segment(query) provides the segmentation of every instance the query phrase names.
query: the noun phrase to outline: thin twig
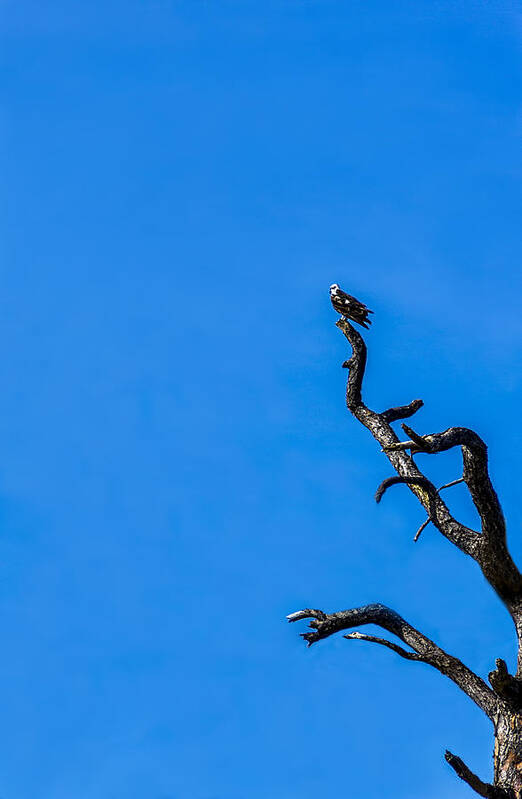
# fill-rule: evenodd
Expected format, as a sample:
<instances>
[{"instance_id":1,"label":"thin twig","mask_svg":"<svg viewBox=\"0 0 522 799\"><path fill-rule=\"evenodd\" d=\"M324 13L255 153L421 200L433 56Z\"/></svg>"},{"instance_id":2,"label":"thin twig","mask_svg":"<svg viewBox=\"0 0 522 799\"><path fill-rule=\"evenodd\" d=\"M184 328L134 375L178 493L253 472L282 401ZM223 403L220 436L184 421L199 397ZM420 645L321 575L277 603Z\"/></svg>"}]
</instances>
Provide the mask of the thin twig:
<instances>
[{"instance_id":1,"label":"thin twig","mask_svg":"<svg viewBox=\"0 0 522 799\"><path fill-rule=\"evenodd\" d=\"M475 774L468 767L461 758L446 750L445 755L445 759L459 777L478 794L486 799L507 799L511 796L509 792L501 788L484 782Z\"/></svg>"},{"instance_id":2,"label":"thin twig","mask_svg":"<svg viewBox=\"0 0 522 799\"><path fill-rule=\"evenodd\" d=\"M440 491L453 486L460 483L464 482L464 477L455 480L441 486L436 490Z\"/></svg>"},{"instance_id":3,"label":"thin twig","mask_svg":"<svg viewBox=\"0 0 522 799\"><path fill-rule=\"evenodd\" d=\"M406 659L414 661L427 662L425 658L416 653L408 651L393 642L386 639L371 635L363 634L357 631L342 636L346 639L361 640L376 643L390 649Z\"/></svg>"},{"instance_id":4,"label":"thin twig","mask_svg":"<svg viewBox=\"0 0 522 799\"><path fill-rule=\"evenodd\" d=\"M417 531L413 539L414 542L417 542L420 536L423 531L428 525L432 520L428 517L422 524Z\"/></svg>"}]
</instances>

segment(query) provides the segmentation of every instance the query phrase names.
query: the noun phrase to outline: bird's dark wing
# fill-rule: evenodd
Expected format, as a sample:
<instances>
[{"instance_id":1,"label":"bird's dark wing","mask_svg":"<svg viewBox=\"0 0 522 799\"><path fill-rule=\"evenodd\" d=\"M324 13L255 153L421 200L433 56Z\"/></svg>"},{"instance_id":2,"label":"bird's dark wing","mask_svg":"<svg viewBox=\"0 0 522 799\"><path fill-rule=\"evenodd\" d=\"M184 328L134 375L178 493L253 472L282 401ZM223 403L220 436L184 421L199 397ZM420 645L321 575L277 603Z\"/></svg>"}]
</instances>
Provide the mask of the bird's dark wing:
<instances>
[{"instance_id":1,"label":"bird's dark wing","mask_svg":"<svg viewBox=\"0 0 522 799\"><path fill-rule=\"evenodd\" d=\"M373 312L364 304L351 295L348 294L339 288L331 296L332 305L337 312L368 329L371 322L367 315Z\"/></svg>"}]
</instances>

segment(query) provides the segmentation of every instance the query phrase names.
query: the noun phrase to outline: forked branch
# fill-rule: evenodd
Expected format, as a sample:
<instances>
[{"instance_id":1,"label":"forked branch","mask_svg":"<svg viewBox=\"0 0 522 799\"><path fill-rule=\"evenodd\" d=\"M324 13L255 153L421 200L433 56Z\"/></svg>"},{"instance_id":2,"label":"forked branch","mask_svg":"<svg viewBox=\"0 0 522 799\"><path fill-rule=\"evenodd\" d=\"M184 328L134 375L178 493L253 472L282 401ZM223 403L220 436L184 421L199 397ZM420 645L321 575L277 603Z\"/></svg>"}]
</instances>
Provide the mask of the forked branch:
<instances>
[{"instance_id":1,"label":"forked branch","mask_svg":"<svg viewBox=\"0 0 522 799\"><path fill-rule=\"evenodd\" d=\"M362 388L367 356L367 350L363 338L346 319L341 319L335 324L342 331L352 347L352 356L344 365L350 368L346 392L346 403L349 410L371 433L381 446L398 475L407 482L440 532L466 554L475 557L480 537L476 532L459 523L452 515L438 493L429 491L420 483L428 481L424 474L420 471L410 455L400 447L400 442L389 422L397 418L396 408L380 414L368 408L362 400ZM417 400L402 408L413 408L413 412L419 409L421 400Z\"/></svg>"},{"instance_id":2,"label":"forked branch","mask_svg":"<svg viewBox=\"0 0 522 799\"><path fill-rule=\"evenodd\" d=\"M455 426L440 433L421 435L406 424L401 424L409 440L401 441L390 424L410 417L422 407L422 400L414 400L407 405L392 407L380 413L374 411L365 404L362 391L367 357L366 343L345 317L336 323L352 347L351 357L342 365L349 370L346 391L346 404L352 415L368 429L386 455L396 474L381 482L375 499L379 502L388 487L403 483L418 498L428 517L416 533L415 540L430 521L445 538L476 561L489 583L507 607L515 624L519 640L519 661L516 675L509 674L505 662L499 659L489 677L491 687L457 658L449 654L391 609L378 603L329 614L317 609L306 609L290 614L288 621L309 620L310 631L301 634L309 646L338 632L350 630L344 638L373 643L391 650L405 660L426 663L453 681L494 722L496 739L495 760L495 785L484 782L457 756L446 751L446 760L457 774L479 795L488 799L522 799L522 747L520 740L522 725L522 576L507 550L506 527L501 507L489 475L487 448L483 440L471 429ZM413 457L420 453L437 454L460 446L463 460L463 476L437 488L418 467ZM480 518L480 528L474 531L456 519L441 497L440 491L461 482L465 483ZM398 639L400 643L378 635L361 633L354 628L371 624L376 625Z\"/></svg>"},{"instance_id":3,"label":"forked branch","mask_svg":"<svg viewBox=\"0 0 522 799\"><path fill-rule=\"evenodd\" d=\"M371 604L361 607L330 614L316 609L305 609L289 615L288 621L293 622L305 619L311 619L309 626L313 631L301 634L309 646L338 632L369 624L374 624L394 635L414 651L410 653L392 642L372 636L364 636L360 633L351 634L350 638L371 641L385 645L407 659L421 661L430 665L449 678L477 704L492 720L498 709L498 700L495 694L482 679L467 667L458 659L448 654L429 638L407 622L396 612L381 604Z\"/></svg>"},{"instance_id":4,"label":"forked branch","mask_svg":"<svg viewBox=\"0 0 522 799\"><path fill-rule=\"evenodd\" d=\"M482 531L486 537L494 537L505 543L506 528L502 509L489 475L487 447L483 440L473 431L467 428L454 427L440 433L420 436L404 423L402 427L411 440L388 446L388 451L409 449L412 453L422 453L436 454L457 447L461 447L463 459L463 479L467 486L482 523Z\"/></svg>"},{"instance_id":5,"label":"forked branch","mask_svg":"<svg viewBox=\"0 0 522 799\"><path fill-rule=\"evenodd\" d=\"M401 425L409 436L409 441L400 441L389 423L399 418L405 410L410 415L419 409L421 400L413 401L410 405L390 409L380 414L367 407L363 401L362 388L367 356L366 346L362 337L345 318L336 323L352 346L352 356L345 364L350 370L347 383L346 402L348 410L373 434L398 475L382 483L377 495L378 499L391 484L404 482L421 502L430 520L443 536L478 563L485 577L508 608L521 635L520 609L522 605L522 577L507 549L505 522L499 501L490 479L488 469L487 447L478 435L468 428L454 427L440 433L421 436L405 424ZM411 455L422 452L434 454L456 447L461 447L463 458L463 477L481 520L481 532L475 531L456 520L441 497L439 492L418 467ZM518 672L522 674L522 659Z\"/></svg>"}]
</instances>

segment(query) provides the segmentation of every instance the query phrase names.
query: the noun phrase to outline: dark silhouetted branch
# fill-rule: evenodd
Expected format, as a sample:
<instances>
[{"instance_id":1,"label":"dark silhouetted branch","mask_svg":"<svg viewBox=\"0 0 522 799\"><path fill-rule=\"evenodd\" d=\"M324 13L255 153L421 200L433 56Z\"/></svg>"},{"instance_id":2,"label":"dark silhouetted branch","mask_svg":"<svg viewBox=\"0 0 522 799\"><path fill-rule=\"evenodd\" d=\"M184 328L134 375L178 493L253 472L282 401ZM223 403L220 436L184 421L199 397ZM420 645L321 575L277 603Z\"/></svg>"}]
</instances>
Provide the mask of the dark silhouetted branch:
<instances>
[{"instance_id":1,"label":"dark silhouetted branch","mask_svg":"<svg viewBox=\"0 0 522 799\"><path fill-rule=\"evenodd\" d=\"M401 446L406 446L413 452L424 452L430 454L435 454L458 446L462 447L463 463L463 476L482 523L482 530L484 534L505 540L505 521L497 495L491 483L488 470L487 446L479 436L472 430L460 427L453 427L441 433L420 436L407 425L403 423L402 428L410 438L410 442L401 442Z\"/></svg>"},{"instance_id":2,"label":"dark silhouetted branch","mask_svg":"<svg viewBox=\"0 0 522 799\"><path fill-rule=\"evenodd\" d=\"M382 481L375 494L375 501L379 504L387 489L394 485L401 484L420 486L426 488L428 494L433 498L436 494L436 488L428 479L423 476L408 477L392 476Z\"/></svg>"},{"instance_id":3,"label":"dark silhouetted branch","mask_svg":"<svg viewBox=\"0 0 522 799\"><path fill-rule=\"evenodd\" d=\"M398 420L410 417L413 415L424 405L423 400L419 399L415 399L407 405L394 407L384 411L380 415L386 422L391 423Z\"/></svg>"},{"instance_id":4,"label":"dark silhouetted branch","mask_svg":"<svg viewBox=\"0 0 522 799\"><path fill-rule=\"evenodd\" d=\"M428 662L423 656L416 653L408 651L391 641L375 636L363 634L357 631L344 635L343 637L348 640L359 640L376 643L390 649L401 656L402 658L413 661Z\"/></svg>"},{"instance_id":5,"label":"dark silhouetted branch","mask_svg":"<svg viewBox=\"0 0 522 799\"><path fill-rule=\"evenodd\" d=\"M366 366L367 350L366 345L362 337L346 319L342 318L336 322L336 326L344 332L349 339L353 352L352 357L343 363L343 367L350 370L347 383L346 398L347 405L350 410L355 409L362 404L362 383L364 376Z\"/></svg>"},{"instance_id":6,"label":"dark silhouetted branch","mask_svg":"<svg viewBox=\"0 0 522 799\"><path fill-rule=\"evenodd\" d=\"M346 393L346 403L349 410L371 433L385 451L390 462L400 477L409 479L410 488L417 497L429 515L433 517L433 523L442 534L468 555L475 556L478 534L460 523L453 517L440 497L435 497L421 484L421 480L427 480L407 453L399 449L400 443L397 435L384 415L373 411L364 404L362 397L362 389L367 353L366 346L361 336L346 319L341 319L335 324L342 331L352 347L352 355L345 365L349 366L349 372Z\"/></svg>"},{"instance_id":7,"label":"dark silhouetted branch","mask_svg":"<svg viewBox=\"0 0 522 799\"><path fill-rule=\"evenodd\" d=\"M504 789L484 782L468 768L461 758L446 750L445 755L445 759L459 777L465 782L477 793L481 796L487 799L515 799L515 795L510 791Z\"/></svg>"},{"instance_id":8,"label":"dark silhouetted branch","mask_svg":"<svg viewBox=\"0 0 522 799\"><path fill-rule=\"evenodd\" d=\"M432 520L429 516L421 525L417 531L413 539L414 542L417 542L420 536L423 531L428 525ZM463 477L442 485L436 490L440 492L440 491L446 489L455 485L463 482Z\"/></svg>"},{"instance_id":9,"label":"dark silhouetted branch","mask_svg":"<svg viewBox=\"0 0 522 799\"><path fill-rule=\"evenodd\" d=\"M430 520L442 535L477 562L486 578L508 608L515 622L518 634L522 638L522 577L507 550L504 519L498 498L489 478L487 463L487 448L478 435L466 428L452 428L442 433L420 436L407 425L402 424L411 440L400 442L385 416L370 409L363 402L362 389L367 353L363 338L345 318L336 323L352 346L352 355L348 362L350 370L347 383L346 403L349 410L371 433L379 443L402 482L406 483L422 504ZM435 488L414 462L412 454L423 452L432 454L444 451L460 445L463 455L463 477L482 522L481 534L456 520ZM518 673L522 675L522 657L521 653ZM389 480L382 485L383 490L393 483Z\"/></svg>"},{"instance_id":10,"label":"dark silhouetted branch","mask_svg":"<svg viewBox=\"0 0 522 799\"><path fill-rule=\"evenodd\" d=\"M454 480L443 485L438 488L438 491L440 491L461 483L465 481L463 477Z\"/></svg>"},{"instance_id":11,"label":"dark silhouetted branch","mask_svg":"<svg viewBox=\"0 0 522 799\"><path fill-rule=\"evenodd\" d=\"M424 529L426 528L431 521L431 517L428 517L421 525L418 529L413 539L414 542L417 542Z\"/></svg>"},{"instance_id":12,"label":"dark silhouetted branch","mask_svg":"<svg viewBox=\"0 0 522 799\"><path fill-rule=\"evenodd\" d=\"M491 687L458 659L450 655L391 609L377 603L330 614L309 608L290 614L287 619L292 622L308 619L310 630L301 635L309 646L338 632L350 630L344 638L375 643L393 651L405 660L426 663L448 677L482 709L493 722L495 732L494 785L483 782L456 755L446 752L446 759L458 776L476 792L487 799L522 799L522 577L507 549L505 522L500 503L490 478L486 443L473 431L462 427L453 427L440 433L421 435L406 424L401 425L409 439L401 442L390 423L411 417L423 404L421 400L414 400L409 405L392 407L378 414L363 401L363 386L367 357L366 343L347 319L336 322L352 348L351 356L342 365L349 370L346 389L346 405L354 417L372 434L396 473L382 482L375 495L378 503L389 486L404 483L420 502L427 516L415 535L415 542L430 522L451 543L475 560L487 580L510 612L518 634L518 666L516 675L509 674L505 662L499 659L489 677ZM463 476L436 488L415 462L417 454L437 454L455 447L462 448ZM470 529L455 518L441 497L442 491L461 482L465 483L480 519L480 529ZM380 636L365 634L353 629L365 625L376 625L399 640L404 646Z\"/></svg>"},{"instance_id":13,"label":"dark silhouetted branch","mask_svg":"<svg viewBox=\"0 0 522 799\"><path fill-rule=\"evenodd\" d=\"M317 610L307 609L288 615L288 620L292 622L307 618L311 619L309 627L314 631L301 634L309 646L340 631L368 624L374 624L391 633L408 646L427 663L456 683L489 717L493 718L498 709L498 701L494 693L481 678L473 672L458 659L450 655L439 647L429 638L406 622L398 613L381 604L372 604L331 614Z\"/></svg>"}]
</instances>

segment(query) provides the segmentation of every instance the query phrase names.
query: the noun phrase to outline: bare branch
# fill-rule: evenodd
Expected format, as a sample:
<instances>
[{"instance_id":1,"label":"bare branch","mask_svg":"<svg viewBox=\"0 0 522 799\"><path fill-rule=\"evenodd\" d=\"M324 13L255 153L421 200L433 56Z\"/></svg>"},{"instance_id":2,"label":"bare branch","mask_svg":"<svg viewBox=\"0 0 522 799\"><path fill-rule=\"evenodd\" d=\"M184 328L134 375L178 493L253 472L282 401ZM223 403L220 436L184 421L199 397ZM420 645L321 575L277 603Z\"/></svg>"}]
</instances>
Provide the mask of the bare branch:
<instances>
[{"instance_id":1,"label":"bare branch","mask_svg":"<svg viewBox=\"0 0 522 799\"><path fill-rule=\"evenodd\" d=\"M286 618L289 623L308 618L322 619L326 619L326 614L322 611L315 609L302 609L304 610L297 611L287 615Z\"/></svg>"},{"instance_id":2,"label":"bare branch","mask_svg":"<svg viewBox=\"0 0 522 799\"><path fill-rule=\"evenodd\" d=\"M487 465L487 447L478 435L466 428L451 428L443 433L420 436L407 425L403 425L411 440L401 443L385 417L368 408L362 400L362 389L367 353L363 339L345 318L336 323L352 346L352 355L348 363L350 371L347 383L346 403L349 410L371 433L381 446L398 476L404 480L423 506L434 525L443 536L478 563L484 575L511 613L519 635L522 639L522 577L507 549L504 519L498 498L490 480ZM455 519L435 488L427 488L431 483L421 482L427 479L407 451L437 453L455 446L461 446L463 455L463 479L469 490L482 522L482 535L459 522ZM518 673L522 674L522 649ZM385 489L392 482L384 484Z\"/></svg>"},{"instance_id":3,"label":"bare branch","mask_svg":"<svg viewBox=\"0 0 522 799\"><path fill-rule=\"evenodd\" d=\"M349 370L346 391L346 404L351 413L374 436L396 473L381 483L375 496L378 503L390 486L404 483L417 498L428 515L415 535L415 542L430 522L453 544L476 561L489 583L508 609L516 626L519 642L519 661L516 675L509 674L505 662L499 659L489 677L491 688L461 661L449 654L392 610L382 605L374 604L330 614L309 608L289 614L288 620L292 622L308 619L310 631L301 634L309 646L340 631L351 630L343 636L349 640L360 640L377 644L393 651L405 660L426 663L453 681L493 721L495 729L494 785L482 781L455 755L446 751L446 759L457 774L477 793L487 799L522 799L522 577L507 549L505 523L501 507L489 475L487 447L483 440L469 428L453 427L440 433L421 435L403 422L402 427L408 437L408 441L400 441L390 423L413 416L423 405L422 400L414 400L408 405L392 407L378 414L364 403L362 390L367 358L366 342L345 317L336 323L351 345L351 357L342 365ZM418 467L415 456L419 453L436 454L456 447L462 448L463 476L437 488ZM465 482L480 519L480 531L470 529L455 518L441 497L442 490ZM398 639L402 645L385 637L361 633L353 628L371 624L376 625Z\"/></svg>"},{"instance_id":4,"label":"bare branch","mask_svg":"<svg viewBox=\"0 0 522 799\"><path fill-rule=\"evenodd\" d=\"M481 796L487 799L515 799L514 794L510 791L504 789L484 782L468 768L461 758L453 754L448 750L445 751L445 759L459 777L464 781L477 793Z\"/></svg>"},{"instance_id":5,"label":"bare branch","mask_svg":"<svg viewBox=\"0 0 522 799\"><path fill-rule=\"evenodd\" d=\"M509 674L505 662L498 658L495 670L489 674L490 687L461 661L449 654L392 610L378 603L330 614L308 608L288 615L290 623L308 618L310 631L301 634L309 646L340 631L351 630L343 636L349 640L361 640L378 644L393 651L405 660L426 663L453 681L493 721L495 729L494 785L482 781L455 755L446 751L446 759L457 774L477 793L487 799L522 799L522 577L507 549L505 523L501 507L489 475L487 447L483 440L469 428L453 427L440 433L421 435L403 422L402 427L408 437L408 441L400 441L390 423L413 416L423 405L422 400L414 400L408 405L392 407L378 414L364 403L362 391L367 357L365 341L345 317L336 323L352 347L351 357L342 365L349 370L346 391L346 404L350 412L374 437L387 457L396 474L381 483L375 496L378 503L389 486L404 483L420 502L428 516L415 534L415 542L430 521L448 541L476 561L485 577L509 610L516 627L519 641L519 661L516 675ZM463 462L463 476L437 488L418 467L415 457L418 453L436 454L455 447L461 447ZM455 518L441 497L442 491L461 482L465 483L480 518L480 531L470 529ZM361 633L353 628L371 624L376 625L398 639L405 647L385 637Z\"/></svg>"},{"instance_id":6,"label":"bare branch","mask_svg":"<svg viewBox=\"0 0 522 799\"><path fill-rule=\"evenodd\" d=\"M419 399L415 399L407 405L394 407L384 411L380 415L386 422L391 423L398 420L410 417L418 411L424 404L423 400Z\"/></svg>"},{"instance_id":7,"label":"bare branch","mask_svg":"<svg viewBox=\"0 0 522 799\"><path fill-rule=\"evenodd\" d=\"M396 636L426 662L457 684L489 717L493 718L498 709L498 701L495 694L478 675L473 672L458 659L450 655L439 647L429 638L406 622L398 613L381 604L372 604L331 614L309 609L291 615L290 622L302 618L311 618L310 627L314 632L301 634L309 646L340 631L363 625L374 624L386 630Z\"/></svg>"},{"instance_id":8,"label":"bare branch","mask_svg":"<svg viewBox=\"0 0 522 799\"><path fill-rule=\"evenodd\" d=\"M439 491L446 489L453 486L461 483L464 482L464 478L462 477L447 483L439 487L438 490Z\"/></svg>"},{"instance_id":9,"label":"bare branch","mask_svg":"<svg viewBox=\"0 0 522 799\"><path fill-rule=\"evenodd\" d=\"M346 396L346 400L347 406L350 410L354 410L362 404L362 395L361 397L362 385L366 366L367 350L366 345L362 337L344 317L336 322L336 326L343 331L345 335L349 340L353 350L352 357L343 363L343 367L350 369L347 385Z\"/></svg>"},{"instance_id":10,"label":"bare branch","mask_svg":"<svg viewBox=\"0 0 522 799\"><path fill-rule=\"evenodd\" d=\"M403 424L404 431L411 437L409 441L389 445L386 449L389 455L410 449L412 453L424 452L430 454L436 454L457 446L461 447L463 459L463 478L481 520L482 533L471 554L480 566L485 577L506 605L514 620L518 633L522 634L520 619L520 607L522 600L522 577L507 549L505 521L499 500L490 480L488 469L487 447L480 437L473 431L466 428L450 428L442 433L419 436L407 425ZM454 486L457 481L453 481L442 488ZM519 672L522 671L522 657L519 664ZM434 515L429 512L430 518Z\"/></svg>"},{"instance_id":11,"label":"bare branch","mask_svg":"<svg viewBox=\"0 0 522 799\"><path fill-rule=\"evenodd\" d=\"M412 492L416 495L428 514L433 517L433 522L439 531L466 554L476 557L476 549L480 538L477 533L456 521L440 497L433 497L419 481L427 480L409 455L401 450L399 440L386 418L368 408L362 400L362 386L365 370L367 353L366 346L361 336L346 319L341 319L335 324L342 331L352 347L352 356L345 364L350 370L347 383L346 396L346 403L349 410L371 433L385 451L390 462L400 477L408 478Z\"/></svg>"},{"instance_id":12,"label":"bare branch","mask_svg":"<svg viewBox=\"0 0 522 799\"><path fill-rule=\"evenodd\" d=\"M393 442L387 446L383 447L382 451L386 453L393 452L397 452L410 450L413 452L418 452L414 441L409 440L400 442L402 441Z\"/></svg>"},{"instance_id":13,"label":"bare branch","mask_svg":"<svg viewBox=\"0 0 522 799\"><path fill-rule=\"evenodd\" d=\"M418 529L413 539L414 542L417 542L421 534L431 521L431 517L428 517L421 525Z\"/></svg>"},{"instance_id":14,"label":"bare branch","mask_svg":"<svg viewBox=\"0 0 522 799\"><path fill-rule=\"evenodd\" d=\"M506 533L505 522L499 500L490 480L488 469L487 447L483 440L472 430L460 427L454 427L440 433L420 436L404 423L403 428L414 444L412 451L434 454L459 446L462 448L463 462L463 479L468 487L470 494L481 519L483 533L488 536L494 536L504 542Z\"/></svg>"},{"instance_id":15,"label":"bare branch","mask_svg":"<svg viewBox=\"0 0 522 799\"><path fill-rule=\"evenodd\" d=\"M391 641L376 636L368 635L356 631L345 635L343 637L348 640L361 640L376 643L386 647L395 652L405 659L414 661L427 662L424 657L416 653L408 651Z\"/></svg>"},{"instance_id":16,"label":"bare branch","mask_svg":"<svg viewBox=\"0 0 522 799\"><path fill-rule=\"evenodd\" d=\"M420 452L426 451L427 452L431 452L430 444L426 441L423 437L416 434L414 430L404 423L401 426L406 433L410 438L416 446L412 448Z\"/></svg>"},{"instance_id":17,"label":"bare branch","mask_svg":"<svg viewBox=\"0 0 522 799\"><path fill-rule=\"evenodd\" d=\"M391 476L393 477L386 478L379 486L375 494L375 500L378 505L387 490L391 486L398 484L403 484L421 486L427 489L430 498L434 500L434 495L436 495L436 488L428 479L423 476L409 477ZM432 500L431 505L431 509L433 510L434 505Z\"/></svg>"}]
</instances>

